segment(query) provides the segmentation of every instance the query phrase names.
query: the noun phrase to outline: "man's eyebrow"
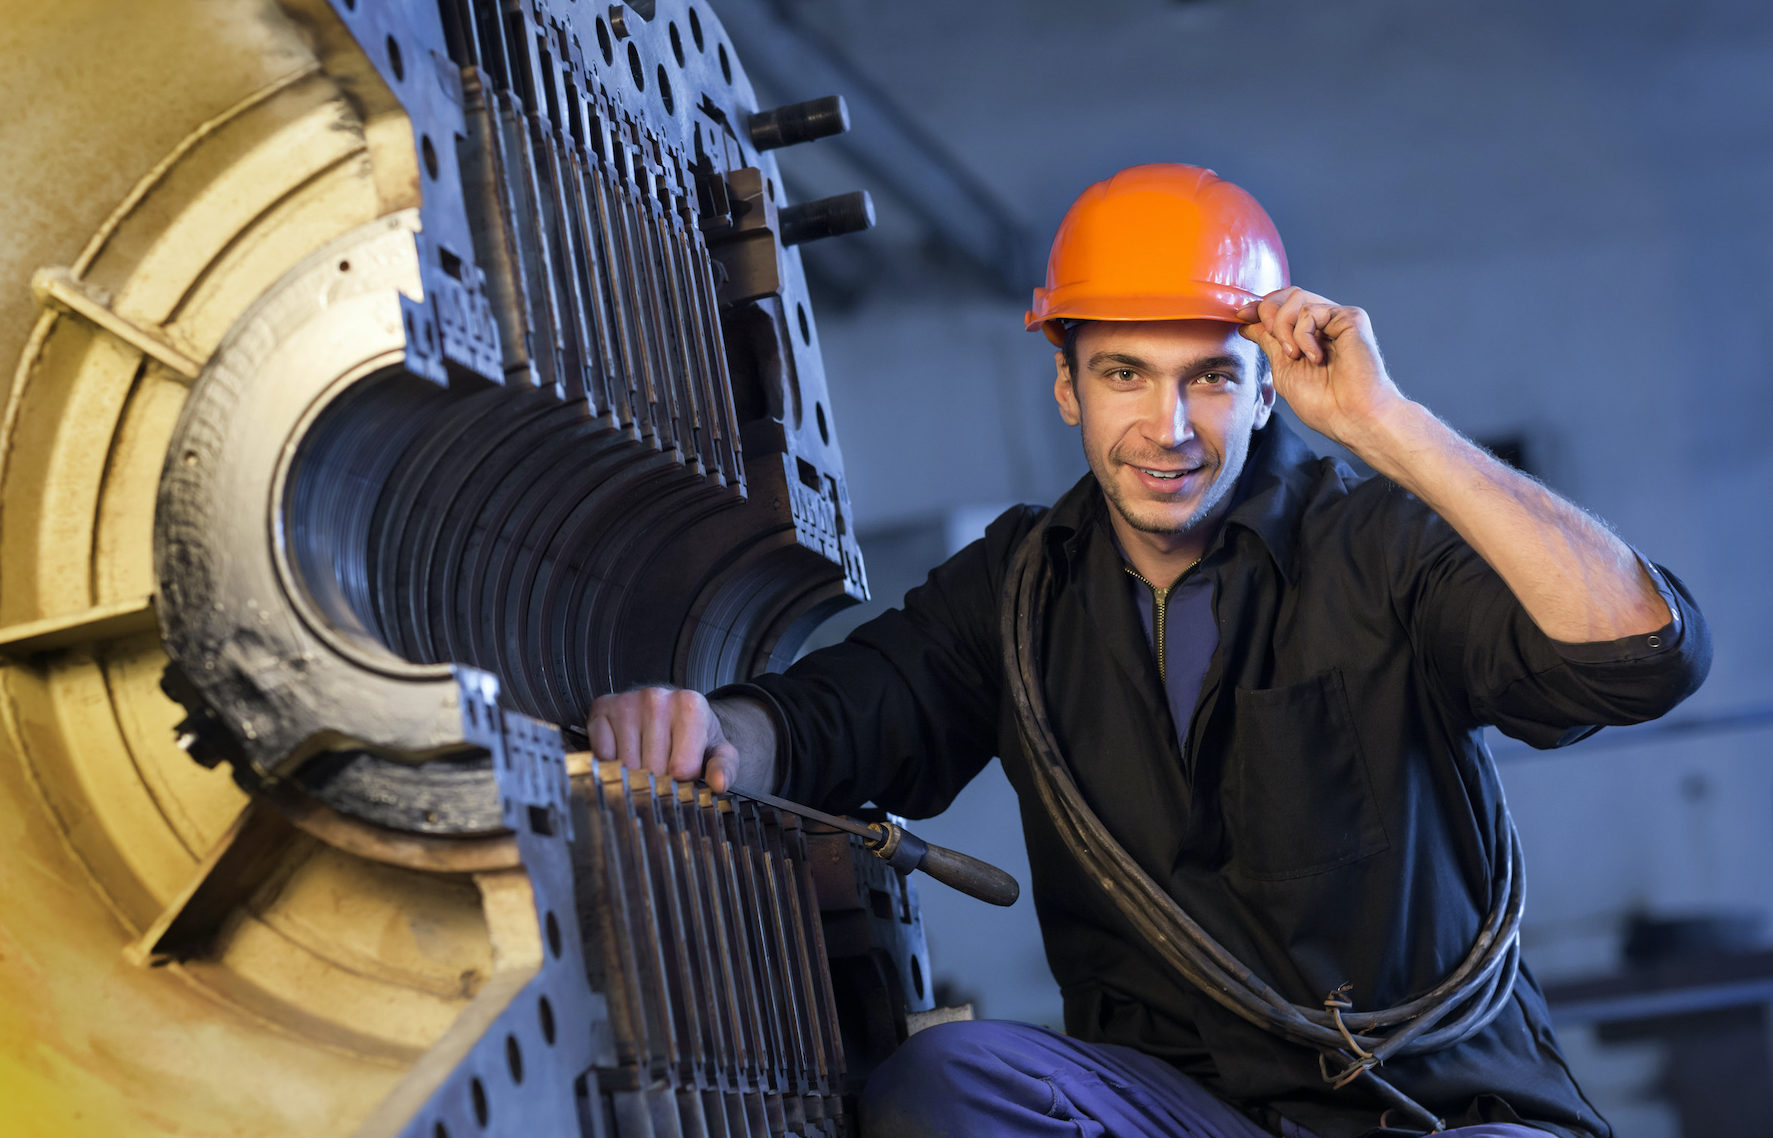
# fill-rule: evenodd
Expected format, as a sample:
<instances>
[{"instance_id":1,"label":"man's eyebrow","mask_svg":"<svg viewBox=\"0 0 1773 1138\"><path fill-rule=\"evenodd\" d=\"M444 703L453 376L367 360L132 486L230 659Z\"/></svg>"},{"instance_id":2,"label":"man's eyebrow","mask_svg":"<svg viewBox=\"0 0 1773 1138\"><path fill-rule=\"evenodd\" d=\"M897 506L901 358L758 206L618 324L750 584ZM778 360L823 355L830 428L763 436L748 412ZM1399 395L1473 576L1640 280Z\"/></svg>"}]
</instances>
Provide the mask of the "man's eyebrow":
<instances>
[{"instance_id":1,"label":"man's eyebrow","mask_svg":"<svg viewBox=\"0 0 1773 1138\"><path fill-rule=\"evenodd\" d=\"M1089 358L1088 365L1092 371L1101 369L1105 364L1115 364L1141 370L1149 369L1149 364L1141 358L1128 354L1113 352L1098 352Z\"/></svg>"},{"instance_id":2,"label":"man's eyebrow","mask_svg":"<svg viewBox=\"0 0 1773 1138\"><path fill-rule=\"evenodd\" d=\"M1091 355L1087 365L1092 372L1111 364L1141 370L1151 370L1151 366L1146 360L1130 354L1104 351ZM1211 371L1230 371L1242 375L1245 362L1235 355L1219 355L1195 361L1188 370L1194 374Z\"/></svg>"},{"instance_id":3,"label":"man's eyebrow","mask_svg":"<svg viewBox=\"0 0 1773 1138\"><path fill-rule=\"evenodd\" d=\"M1196 374L1211 371L1232 371L1241 375L1244 369L1244 361L1237 356L1227 355L1222 355L1201 360L1196 362L1191 370Z\"/></svg>"}]
</instances>

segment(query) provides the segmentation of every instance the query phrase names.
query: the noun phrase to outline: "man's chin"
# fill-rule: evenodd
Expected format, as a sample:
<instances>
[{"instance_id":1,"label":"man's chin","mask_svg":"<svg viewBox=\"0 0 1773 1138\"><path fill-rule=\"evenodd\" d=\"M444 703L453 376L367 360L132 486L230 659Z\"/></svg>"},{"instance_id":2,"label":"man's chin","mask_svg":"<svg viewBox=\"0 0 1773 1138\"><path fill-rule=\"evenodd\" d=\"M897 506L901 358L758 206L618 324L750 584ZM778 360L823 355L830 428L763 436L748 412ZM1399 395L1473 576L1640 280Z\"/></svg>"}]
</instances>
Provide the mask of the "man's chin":
<instances>
[{"instance_id":1,"label":"man's chin","mask_svg":"<svg viewBox=\"0 0 1773 1138\"><path fill-rule=\"evenodd\" d=\"M1196 510L1177 510L1143 511L1136 510L1123 513L1123 517L1132 528L1140 532L1164 536L1180 536L1195 528L1199 516Z\"/></svg>"},{"instance_id":2,"label":"man's chin","mask_svg":"<svg viewBox=\"0 0 1773 1138\"><path fill-rule=\"evenodd\" d=\"M1136 531L1157 535L1181 535L1196 527L1201 513L1199 500L1172 503L1128 502L1123 500L1114 504L1123 521Z\"/></svg>"}]
</instances>

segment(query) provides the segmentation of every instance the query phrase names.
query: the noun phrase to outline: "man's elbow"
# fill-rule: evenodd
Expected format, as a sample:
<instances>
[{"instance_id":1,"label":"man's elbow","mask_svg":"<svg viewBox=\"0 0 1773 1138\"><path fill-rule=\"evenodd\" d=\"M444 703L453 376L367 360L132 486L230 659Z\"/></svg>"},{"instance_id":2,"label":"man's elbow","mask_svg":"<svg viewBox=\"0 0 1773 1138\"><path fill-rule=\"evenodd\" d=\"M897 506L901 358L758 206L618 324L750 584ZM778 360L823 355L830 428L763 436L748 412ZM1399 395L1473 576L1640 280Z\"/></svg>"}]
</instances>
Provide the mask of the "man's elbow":
<instances>
[{"instance_id":1,"label":"man's elbow","mask_svg":"<svg viewBox=\"0 0 1773 1138\"><path fill-rule=\"evenodd\" d=\"M1656 654L1637 662L1633 683L1617 697L1619 724L1640 723L1663 717L1697 691L1709 674L1713 655L1709 627L1694 611L1684 622L1677 641Z\"/></svg>"}]
</instances>

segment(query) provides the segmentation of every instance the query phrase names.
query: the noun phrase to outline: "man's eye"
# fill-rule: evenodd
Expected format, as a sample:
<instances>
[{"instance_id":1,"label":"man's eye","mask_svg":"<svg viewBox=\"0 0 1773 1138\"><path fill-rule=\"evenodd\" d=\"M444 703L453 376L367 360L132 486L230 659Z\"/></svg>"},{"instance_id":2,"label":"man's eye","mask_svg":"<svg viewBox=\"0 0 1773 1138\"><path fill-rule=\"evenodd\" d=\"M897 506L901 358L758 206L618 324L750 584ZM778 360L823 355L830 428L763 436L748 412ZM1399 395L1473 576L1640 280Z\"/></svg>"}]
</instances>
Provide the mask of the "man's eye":
<instances>
[{"instance_id":1,"label":"man's eye","mask_svg":"<svg viewBox=\"0 0 1773 1138\"><path fill-rule=\"evenodd\" d=\"M1221 385L1230 381L1231 377L1224 373L1216 372L1203 373L1197 377L1197 382L1212 385Z\"/></svg>"},{"instance_id":2,"label":"man's eye","mask_svg":"<svg viewBox=\"0 0 1773 1138\"><path fill-rule=\"evenodd\" d=\"M1109 378L1122 382L1132 382L1136 377L1136 373L1127 368L1115 369L1109 373Z\"/></svg>"}]
</instances>

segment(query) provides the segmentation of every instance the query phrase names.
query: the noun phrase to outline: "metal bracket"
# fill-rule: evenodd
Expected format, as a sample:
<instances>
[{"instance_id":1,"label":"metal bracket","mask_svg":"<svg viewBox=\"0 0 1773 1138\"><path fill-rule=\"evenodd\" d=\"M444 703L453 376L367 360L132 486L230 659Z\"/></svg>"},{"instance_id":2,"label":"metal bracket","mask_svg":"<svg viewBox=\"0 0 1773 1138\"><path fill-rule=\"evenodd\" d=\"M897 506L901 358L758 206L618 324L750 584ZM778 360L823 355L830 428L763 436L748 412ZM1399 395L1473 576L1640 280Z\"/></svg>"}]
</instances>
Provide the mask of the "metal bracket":
<instances>
[{"instance_id":1,"label":"metal bracket","mask_svg":"<svg viewBox=\"0 0 1773 1138\"><path fill-rule=\"evenodd\" d=\"M195 380L203 369L200 362L169 343L155 331L134 322L116 312L110 305L109 298L76 277L70 269L59 267L46 267L38 269L32 280L32 292L39 305L78 316L160 363L187 382Z\"/></svg>"}]
</instances>

